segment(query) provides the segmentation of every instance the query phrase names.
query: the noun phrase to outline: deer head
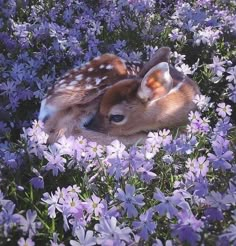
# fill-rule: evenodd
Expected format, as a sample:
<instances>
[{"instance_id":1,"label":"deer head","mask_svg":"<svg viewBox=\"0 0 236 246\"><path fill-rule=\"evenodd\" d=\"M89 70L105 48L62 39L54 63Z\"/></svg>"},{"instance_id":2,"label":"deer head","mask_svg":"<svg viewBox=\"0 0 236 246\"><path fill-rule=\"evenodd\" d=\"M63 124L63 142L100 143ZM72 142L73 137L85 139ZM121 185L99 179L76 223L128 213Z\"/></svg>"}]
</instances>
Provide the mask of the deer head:
<instances>
[{"instance_id":1,"label":"deer head","mask_svg":"<svg viewBox=\"0 0 236 246\"><path fill-rule=\"evenodd\" d=\"M70 70L55 82L54 86L49 88L46 96L42 102L39 115L39 120L45 121L54 114L72 107L76 105L84 105L84 107L98 98L110 87L118 81L127 78L136 76L142 67L142 64L138 62L132 63L128 62L113 54L105 54L95 58L82 66Z\"/></svg>"},{"instance_id":2,"label":"deer head","mask_svg":"<svg viewBox=\"0 0 236 246\"><path fill-rule=\"evenodd\" d=\"M161 62L150 69L143 78L126 79L118 82L105 92L98 111L88 127L90 129L117 136L134 134L138 132L154 130L161 128L169 128L181 126L187 122L187 118L190 111L195 109L195 105L192 101L195 95L199 93L198 86L189 78L180 73L166 62Z\"/></svg>"}]
</instances>

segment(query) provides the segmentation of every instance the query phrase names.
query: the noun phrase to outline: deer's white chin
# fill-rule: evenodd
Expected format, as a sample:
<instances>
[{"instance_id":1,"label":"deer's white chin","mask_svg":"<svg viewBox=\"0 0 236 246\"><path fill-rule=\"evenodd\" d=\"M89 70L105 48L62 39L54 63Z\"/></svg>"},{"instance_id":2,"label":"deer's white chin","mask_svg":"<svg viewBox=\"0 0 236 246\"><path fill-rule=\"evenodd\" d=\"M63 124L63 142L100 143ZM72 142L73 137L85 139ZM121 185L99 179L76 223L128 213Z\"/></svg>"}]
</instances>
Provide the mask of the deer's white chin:
<instances>
[{"instance_id":1,"label":"deer's white chin","mask_svg":"<svg viewBox=\"0 0 236 246\"><path fill-rule=\"evenodd\" d=\"M40 111L39 114L38 119L44 122L49 118L57 111L56 108L51 105L46 104L46 99L43 99L41 103Z\"/></svg>"}]
</instances>

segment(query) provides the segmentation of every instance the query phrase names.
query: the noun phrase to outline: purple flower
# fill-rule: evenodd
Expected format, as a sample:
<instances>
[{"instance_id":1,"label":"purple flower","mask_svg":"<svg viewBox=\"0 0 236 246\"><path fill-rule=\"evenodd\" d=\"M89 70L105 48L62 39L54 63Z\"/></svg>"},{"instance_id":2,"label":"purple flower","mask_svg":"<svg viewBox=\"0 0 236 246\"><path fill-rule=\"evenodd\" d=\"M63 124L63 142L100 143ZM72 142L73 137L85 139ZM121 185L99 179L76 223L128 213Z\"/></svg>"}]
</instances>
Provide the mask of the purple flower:
<instances>
[{"instance_id":1,"label":"purple flower","mask_svg":"<svg viewBox=\"0 0 236 246\"><path fill-rule=\"evenodd\" d=\"M234 203L234 199L233 196L228 194L224 195L223 195L219 192L211 191L209 195L206 198L206 202L209 206L220 209L221 210L227 210L230 206L230 205Z\"/></svg>"},{"instance_id":2,"label":"purple flower","mask_svg":"<svg viewBox=\"0 0 236 246\"><path fill-rule=\"evenodd\" d=\"M160 201L160 203L159 204L155 206L156 211L162 216L165 215L170 219L176 216L178 212L177 206L181 208L181 207L186 208L186 203L185 201L180 194L175 194L171 197L169 196L165 197L163 193L159 190L161 189L156 188L156 192L155 192L153 197L158 201Z\"/></svg>"},{"instance_id":3,"label":"purple flower","mask_svg":"<svg viewBox=\"0 0 236 246\"><path fill-rule=\"evenodd\" d=\"M56 144L55 142L55 145L58 150L60 154L60 155L64 155L66 154L72 156L74 155L74 147L75 141L74 137L70 136L71 137L67 138L63 135L57 142Z\"/></svg>"},{"instance_id":4,"label":"purple flower","mask_svg":"<svg viewBox=\"0 0 236 246\"><path fill-rule=\"evenodd\" d=\"M209 163L209 162L206 158L205 156L203 156L199 157L200 158L194 160L194 172L198 178L201 174L202 177L206 176L207 173L209 168L208 169Z\"/></svg>"},{"instance_id":5,"label":"purple flower","mask_svg":"<svg viewBox=\"0 0 236 246\"><path fill-rule=\"evenodd\" d=\"M75 196L67 196L65 202L64 200L62 207L63 205L63 213L68 215L69 214L76 214L81 216L82 218L84 209L84 205L81 201L77 195L77 197Z\"/></svg>"},{"instance_id":6,"label":"purple flower","mask_svg":"<svg viewBox=\"0 0 236 246\"><path fill-rule=\"evenodd\" d=\"M110 158L122 158L124 154L128 154L127 153L125 150L126 146L121 143L117 140L113 141L110 145L108 145L106 150L107 152L107 156Z\"/></svg>"},{"instance_id":7,"label":"purple flower","mask_svg":"<svg viewBox=\"0 0 236 246\"><path fill-rule=\"evenodd\" d=\"M135 217L138 215L138 212L135 206L141 207L145 204L143 201L144 198L143 195L136 195L135 197L135 187L129 184L126 184L125 189L125 193L122 189L118 188L115 197L119 200L123 202L121 204L127 213L128 218Z\"/></svg>"},{"instance_id":8,"label":"purple flower","mask_svg":"<svg viewBox=\"0 0 236 246\"><path fill-rule=\"evenodd\" d=\"M33 242L31 238L27 238L26 240L22 237L17 241L19 242L17 242L19 246L34 246L35 245L34 240Z\"/></svg>"},{"instance_id":9,"label":"purple flower","mask_svg":"<svg viewBox=\"0 0 236 246\"><path fill-rule=\"evenodd\" d=\"M174 29L173 29L169 35L168 35L171 41L179 41L179 42L183 40L184 38L185 40L185 37L181 31L177 28L176 28Z\"/></svg>"},{"instance_id":10,"label":"purple flower","mask_svg":"<svg viewBox=\"0 0 236 246\"><path fill-rule=\"evenodd\" d=\"M228 84L228 89L229 91L228 96L229 94L229 99L235 103L236 103L236 81L235 84Z\"/></svg>"},{"instance_id":11,"label":"purple flower","mask_svg":"<svg viewBox=\"0 0 236 246\"><path fill-rule=\"evenodd\" d=\"M140 175L140 179L145 182L148 183L152 182L150 181L156 178L158 176L153 172L150 171L153 169L153 163L150 161L145 161L147 162L142 166L137 169L137 173Z\"/></svg>"},{"instance_id":12,"label":"purple flower","mask_svg":"<svg viewBox=\"0 0 236 246\"><path fill-rule=\"evenodd\" d=\"M232 113L232 110L230 105L226 105L225 103L219 103L218 106L219 107L215 110L219 113L217 114L222 117L223 118L224 118L228 115L229 117Z\"/></svg>"},{"instance_id":13,"label":"purple flower","mask_svg":"<svg viewBox=\"0 0 236 246\"><path fill-rule=\"evenodd\" d=\"M214 30L210 27L205 27L207 28L197 31L199 32L194 32L194 45L195 43L198 47L201 43L205 45L211 46L219 39L221 31L219 30Z\"/></svg>"},{"instance_id":14,"label":"purple flower","mask_svg":"<svg viewBox=\"0 0 236 246\"><path fill-rule=\"evenodd\" d=\"M40 175L41 176L33 177L30 181L31 185L36 189L44 189L44 180L42 176Z\"/></svg>"},{"instance_id":15,"label":"purple flower","mask_svg":"<svg viewBox=\"0 0 236 246\"><path fill-rule=\"evenodd\" d=\"M128 171L127 162L123 160L118 157L116 158L108 159L107 163L108 165L107 171L110 176L114 176L115 179L118 180L123 176L127 174Z\"/></svg>"},{"instance_id":16,"label":"purple flower","mask_svg":"<svg viewBox=\"0 0 236 246\"><path fill-rule=\"evenodd\" d=\"M198 133L203 133L205 134L210 131L210 127L208 123L209 123L209 119L205 117L202 120L201 115L199 112L190 112L189 117L190 123L191 124L187 126L188 131L193 134Z\"/></svg>"},{"instance_id":17,"label":"purple flower","mask_svg":"<svg viewBox=\"0 0 236 246\"><path fill-rule=\"evenodd\" d=\"M75 229L75 233L74 233L77 238L78 241L72 240L70 240L70 245L75 246L89 246L96 245L96 239L93 235L93 231L89 230L86 232L82 226L80 226Z\"/></svg>"},{"instance_id":18,"label":"purple flower","mask_svg":"<svg viewBox=\"0 0 236 246\"><path fill-rule=\"evenodd\" d=\"M65 172L65 170L64 163L66 162L65 158L61 157L60 153L59 152L55 146L51 146L51 149L49 146L49 151L51 152L44 151L44 156L48 161L47 165L45 167L46 170L52 170L53 174L53 176L57 176L59 171L61 172Z\"/></svg>"},{"instance_id":19,"label":"purple flower","mask_svg":"<svg viewBox=\"0 0 236 246\"><path fill-rule=\"evenodd\" d=\"M100 219L100 223L95 225L94 227L95 229L98 233L97 244L102 245L115 245L113 246L123 245L123 241L127 243L131 241L130 233L132 233L131 229L128 227L126 227L122 228L117 225L117 221L115 217L110 217L112 218L102 218Z\"/></svg>"},{"instance_id":20,"label":"purple flower","mask_svg":"<svg viewBox=\"0 0 236 246\"><path fill-rule=\"evenodd\" d=\"M57 240L58 242L58 233L55 233L54 231L53 236L53 240L50 240L51 246L66 246L62 243L58 243Z\"/></svg>"},{"instance_id":21,"label":"purple flower","mask_svg":"<svg viewBox=\"0 0 236 246\"><path fill-rule=\"evenodd\" d=\"M201 232L204 224L201 220L197 220L190 210L183 210L182 211L178 213L178 222L177 224L173 224L171 225L173 232L172 230L173 235L178 237L179 238L181 242L187 242L191 245L197 245L197 243L200 239L200 235L197 233Z\"/></svg>"},{"instance_id":22,"label":"purple flower","mask_svg":"<svg viewBox=\"0 0 236 246\"><path fill-rule=\"evenodd\" d=\"M4 226L3 227L3 232L4 236L7 236L9 231L16 225L19 223L20 219L20 215L18 214L14 214L15 204L11 201L10 201L6 203L4 207L3 205L1 212L0 213L0 225Z\"/></svg>"},{"instance_id":23,"label":"purple flower","mask_svg":"<svg viewBox=\"0 0 236 246\"><path fill-rule=\"evenodd\" d=\"M213 73L219 77L223 77L222 76L225 71L225 68L223 67L226 63L226 61L221 61L221 60L218 56L214 56L213 59L213 64L208 65L208 66L213 72Z\"/></svg>"},{"instance_id":24,"label":"purple flower","mask_svg":"<svg viewBox=\"0 0 236 246\"><path fill-rule=\"evenodd\" d=\"M224 170L229 169L231 168L231 164L227 161L231 161L233 158L233 152L229 150L228 149L227 147L228 143L222 137L218 136L217 140L212 142L212 146L215 153L216 154L209 153L208 155L208 159L212 164L215 169L222 169Z\"/></svg>"},{"instance_id":25,"label":"purple flower","mask_svg":"<svg viewBox=\"0 0 236 246\"><path fill-rule=\"evenodd\" d=\"M99 146L96 142L89 142L87 147L86 149L90 157L90 158L101 157L103 153L103 148L100 144Z\"/></svg>"},{"instance_id":26,"label":"purple flower","mask_svg":"<svg viewBox=\"0 0 236 246\"><path fill-rule=\"evenodd\" d=\"M37 229L41 227L41 223L39 222L35 222L35 221L37 217L37 212L35 211L27 210L26 214L26 218L25 218L22 216L20 216L20 220L19 222L21 230L25 233L29 233L28 234L30 238L36 234L37 233Z\"/></svg>"},{"instance_id":27,"label":"purple flower","mask_svg":"<svg viewBox=\"0 0 236 246\"><path fill-rule=\"evenodd\" d=\"M189 226L184 225L184 226L177 224L176 225L172 225L172 235L176 237L177 236L182 243L187 242L189 245L194 246L198 245L197 243L200 239L200 235L197 233Z\"/></svg>"},{"instance_id":28,"label":"purple flower","mask_svg":"<svg viewBox=\"0 0 236 246\"><path fill-rule=\"evenodd\" d=\"M213 130L213 131L216 136L220 135L221 136L226 136L228 132L232 127L232 124L230 122L230 118L226 116L225 118L220 118L216 124L214 129Z\"/></svg>"},{"instance_id":29,"label":"purple flower","mask_svg":"<svg viewBox=\"0 0 236 246\"><path fill-rule=\"evenodd\" d=\"M146 140L145 147L146 152L145 154L147 159L151 159L152 158L156 155L157 151L158 153L161 146L162 140L162 139L157 132L149 132L149 133Z\"/></svg>"},{"instance_id":30,"label":"purple flower","mask_svg":"<svg viewBox=\"0 0 236 246\"><path fill-rule=\"evenodd\" d=\"M209 107L210 97L204 96L206 95L201 95L197 94L194 99L193 102L197 105L198 109L202 112L207 111Z\"/></svg>"},{"instance_id":31,"label":"purple flower","mask_svg":"<svg viewBox=\"0 0 236 246\"><path fill-rule=\"evenodd\" d=\"M43 198L41 200L49 205L50 205L48 209L48 214L50 217L51 218L56 218L56 210L60 211L61 213L62 209L62 206L59 204L58 203L59 197L56 195L51 194L51 197L48 192L43 194Z\"/></svg>"},{"instance_id":32,"label":"purple flower","mask_svg":"<svg viewBox=\"0 0 236 246\"><path fill-rule=\"evenodd\" d=\"M155 243L151 245L154 246L173 246L172 241L171 240L167 240L164 245L160 239L156 239Z\"/></svg>"},{"instance_id":33,"label":"purple flower","mask_svg":"<svg viewBox=\"0 0 236 246\"><path fill-rule=\"evenodd\" d=\"M94 194L91 197L91 199L86 199L86 204L87 202L86 208L87 212L91 214L93 214L94 213L96 217L101 216L103 214L104 206L103 201L98 197Z\"/></svg>"},{"instance_id":34,"label":"purple flower","mask_svg":"<svg viewBox=\"0 0 236 246\"><path fill-rule=\"evenodd\" d=\"M150 234L154 233L156 228L156 224L152 219L153 213L153 209L151 208L144 213L139 216L140 220L141 221L134 221L132 224L133 228L137 231L139 231L138 235L142 238L142 239L147 240L149 235Z\"/></svg>"},{"instance_id":35,"label":"purple flower","mask_svg":"<svg viewBox=\"0 0 236 246\"><path fill-rule=\"evenodd\" d=\"M221 236L225 236L230 242L235 243L236 241L236 225L232 224L225 230L225 233Z\"/></svg>"},{"instance_id":36,"label":"purple flower","mask_svg":"<svg viewBox=\"0 0 236 246\"><path fill-rule=\"evenodd\" d=\"M0 189L0 205L4 207L9 201L10 203L10 200L4 199L4 195Z\"/></svg>"},{"instance_id":37,"label":"purple flower","mask_svg":"<svg viewBox=\"0 0 236 246\"><path fill-rule=\"evenodd\" d=\"M226 78L226 80L228 80L230 82L234 82L235 85L236 83L236 66L228 68L227 73L231 75L228 75Z\"/></svg>"},{"instance_id":38,"label":"purple flower","mask_svg":"<svg viewBox=\"0 0 236 246\"><path fill-rule=\"evenodd\" d=\"M211 208L207 208L204 210L204 214L209 222L211 222L220 221L224 219L224 217L222 211L215 207L209 207Z\"/></svg>"}]
</instances>

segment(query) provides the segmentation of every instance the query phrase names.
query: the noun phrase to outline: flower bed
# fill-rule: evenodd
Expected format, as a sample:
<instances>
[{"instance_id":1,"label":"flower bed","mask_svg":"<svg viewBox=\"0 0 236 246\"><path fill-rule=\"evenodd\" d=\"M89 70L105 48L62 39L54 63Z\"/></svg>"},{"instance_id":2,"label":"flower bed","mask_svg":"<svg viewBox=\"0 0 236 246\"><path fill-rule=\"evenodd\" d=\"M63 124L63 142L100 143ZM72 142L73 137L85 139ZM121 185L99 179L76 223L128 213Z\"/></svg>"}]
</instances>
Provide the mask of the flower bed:
<instances>
[{"instance_id":1,"label":"flower bed","mask_svg":"<svg viewBox=\"0 0 236 246\"><path fill-rule=\"evenodd\" d=\"M236 143L235 114L236 90L236 6L234 1L163 1L143 0L89 1L69 0L63 1L43 0L18 0L0 1L0 82L0 130L1 134L0 153L0 241L5 245L170 245L236 245L236 166L235 159ZM194 99L199 111L190 113L186 130L179 129L172 131L166 129L149 133L144 145L126 147L118 141L114 141L108 146L103 146L80 137L61 138L58 142L52 145L47 145L47 135L43 130L43 123L36 121L41 101L47 89L59 77L69 69L83 64L98 55L108 52L113 53L129 61L147 61L157 49L163 46L169 46L172 50L171 59L176 68L196 80L203 93Z\"/></svg>"}]
</instances>

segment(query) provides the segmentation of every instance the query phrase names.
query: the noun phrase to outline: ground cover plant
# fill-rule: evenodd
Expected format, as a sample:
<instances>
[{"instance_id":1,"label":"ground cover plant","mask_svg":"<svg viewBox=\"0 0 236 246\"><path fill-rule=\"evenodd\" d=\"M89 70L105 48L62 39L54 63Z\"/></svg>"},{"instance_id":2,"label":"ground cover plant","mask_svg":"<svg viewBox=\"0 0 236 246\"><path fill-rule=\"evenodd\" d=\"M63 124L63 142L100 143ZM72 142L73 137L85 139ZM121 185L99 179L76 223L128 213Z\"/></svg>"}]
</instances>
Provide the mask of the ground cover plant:
<instances>
[{"instance_id":1,"label":"ground cover plant","mask_svg":"<svg viewBox=\"0 0 236 246\"><path fill-rule=\"evenodd\" d=\"M0 245L42 245L179 245L236 245L236 180L235 145L236 141L235 118L236 86L236 6L234 1L213 1L209 0L187 1L124 0L92 1L67 0L63 1L45 0L0 0L0 137ZM160 46L169 46L172 50L171 60L176 67L199 83L202 94L193 99L198 107L198 112L190 112L189 123L184 133L180 134L181 129L174 132L167 129L149 133L144 145L126 147L116 140L108 146L102 146L80 137L61 138L58 142L52 145L47 145L47 136L43 131L43 124L37 120L40 102L48 87L68 69L78 66L105 52L111 52L131 61L147 60Z\"/></svg>"}]
</instances>

